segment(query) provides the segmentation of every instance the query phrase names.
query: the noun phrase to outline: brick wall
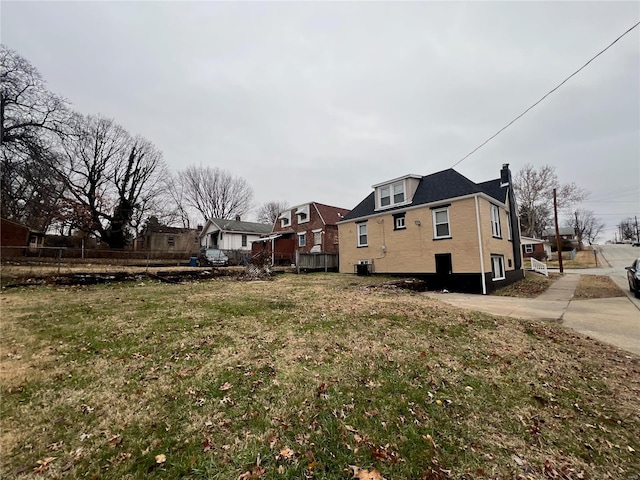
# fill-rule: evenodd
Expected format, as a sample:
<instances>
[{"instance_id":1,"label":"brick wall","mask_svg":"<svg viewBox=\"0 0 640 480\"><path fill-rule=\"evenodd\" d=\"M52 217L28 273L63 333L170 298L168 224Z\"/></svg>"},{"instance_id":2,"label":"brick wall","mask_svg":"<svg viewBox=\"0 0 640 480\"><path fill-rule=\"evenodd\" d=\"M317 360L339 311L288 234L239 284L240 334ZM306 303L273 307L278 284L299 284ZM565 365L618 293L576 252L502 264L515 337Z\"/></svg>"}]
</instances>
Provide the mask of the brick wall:
<instances>
[{"instance_id":1,"label":"brick wall","mask_svg":"<svg viewBox=\"0 0 640 480\"><path fill-rule=\"evenodd\" d=\"M435 254L451 253L453 273L476 273L481 271L478 241L475 202L474 198L451 201L449 208L450 239L434 239L434 226L432 209L428 207L421 207L405 210L405 230L394 230L394 215L404 210L398 210L370 218L367 222L368 236L368 246L358 248L356 222L350 222L339 225L340 271L344 273L352 273L358 260L368 260L374 263L376 273L435 273ZM479 196L479 204L485 272L491 270L491 254L504 254L506 270L513 270L513 256L512 243L507 240L506 211L501 209L502 240L493 238L492 233L489 201Z\"/></svg>"}]
</instances>

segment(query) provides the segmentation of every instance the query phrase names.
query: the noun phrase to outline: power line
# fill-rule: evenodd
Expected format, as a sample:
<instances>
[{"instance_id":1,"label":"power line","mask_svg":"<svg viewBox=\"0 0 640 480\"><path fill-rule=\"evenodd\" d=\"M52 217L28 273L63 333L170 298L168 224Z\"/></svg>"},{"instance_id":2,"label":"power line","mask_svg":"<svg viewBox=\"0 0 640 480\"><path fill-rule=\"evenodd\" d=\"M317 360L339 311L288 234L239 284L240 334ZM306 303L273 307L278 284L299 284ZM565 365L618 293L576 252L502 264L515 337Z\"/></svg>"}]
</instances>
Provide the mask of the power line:
<instances>
[{"instance_id":1,"label":"power line","mask_svg":"<svg viewBox=\"0 0 640 480\"><path fill-rule=\"evenodd\" d=\"M522 117L546 98L558 89L574 76L586 67L595 59L606 51L623 37L637 27L640 23L638 22L618 37L604 49L598 53L577 70L541 98L493 135L457 162L453 164L451 168L455 167L481 148L498 135Z\"/></svg>"}]
</instances>

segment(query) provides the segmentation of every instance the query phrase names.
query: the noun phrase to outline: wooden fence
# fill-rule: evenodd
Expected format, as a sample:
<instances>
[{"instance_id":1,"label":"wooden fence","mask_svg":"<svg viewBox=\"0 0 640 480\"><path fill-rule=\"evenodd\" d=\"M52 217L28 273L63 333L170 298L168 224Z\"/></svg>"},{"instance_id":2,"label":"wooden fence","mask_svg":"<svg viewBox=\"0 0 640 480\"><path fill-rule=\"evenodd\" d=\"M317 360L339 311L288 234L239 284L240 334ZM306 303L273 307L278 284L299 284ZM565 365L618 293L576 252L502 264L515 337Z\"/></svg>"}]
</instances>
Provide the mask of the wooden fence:
<instances>
[{"instance_id":1,"label":"wooden fence","mask_svg":"<svg viewBox=\"0 0 640 480\"><path fill-rule=\"evenodd\" d=\"M339 268L338 254L318 253L298 253L296 264L299 273L302 270L312 270L337 271Z\"/></svg>"}]
</instances>

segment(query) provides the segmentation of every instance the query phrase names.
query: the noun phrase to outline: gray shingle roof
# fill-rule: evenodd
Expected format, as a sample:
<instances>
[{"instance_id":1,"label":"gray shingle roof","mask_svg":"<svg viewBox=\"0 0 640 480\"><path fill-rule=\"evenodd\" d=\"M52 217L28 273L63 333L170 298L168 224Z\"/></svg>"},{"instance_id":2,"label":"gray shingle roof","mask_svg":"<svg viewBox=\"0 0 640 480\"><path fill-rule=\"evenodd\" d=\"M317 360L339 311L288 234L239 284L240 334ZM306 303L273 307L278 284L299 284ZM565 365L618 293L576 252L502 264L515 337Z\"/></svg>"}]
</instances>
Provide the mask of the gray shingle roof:
<instances>
[{"instance_id":1,"label":"gray shingle roof","mask_svg":"<svg viewBox=\"0 0 640 480\"><path fill-rule=\"evenodd\" d=\"M500 187L500 179L493 180L477 184L452 169L442 171L422 177L415 192L411 206L434 203L477 193L484 193L502 203L506 203L507 193L507 187ZM365 217L376 213L374 192L371 192L367 197L345 216L344 220L348 220ZM392 211L398 209L407 208L407 204L399 207L389 209L384 211Z\"/></svg>"},{"instance_id":2,"label":"gray shingle roof","mask_svg":"<svg viewBox=\"0 0 640 480\"><path fill-rule=\"evenodd\" d=\"M229 232L244 233L266 234L271 232L272 226L271 224L267 224L252 222L241 221L225 219L219 219L211 219L211 222L215 223L221 230Z\"/></svg>"}]
</instances>

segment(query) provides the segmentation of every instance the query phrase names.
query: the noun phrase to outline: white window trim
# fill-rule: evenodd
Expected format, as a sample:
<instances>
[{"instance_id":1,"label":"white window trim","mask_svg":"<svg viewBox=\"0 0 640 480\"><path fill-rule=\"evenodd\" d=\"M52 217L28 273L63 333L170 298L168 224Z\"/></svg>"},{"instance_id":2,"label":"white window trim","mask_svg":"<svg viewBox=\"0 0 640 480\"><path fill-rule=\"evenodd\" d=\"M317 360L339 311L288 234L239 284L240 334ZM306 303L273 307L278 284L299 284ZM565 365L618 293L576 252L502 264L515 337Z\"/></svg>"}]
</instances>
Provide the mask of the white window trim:
<instances>
[{"instance_id":1,"label":"white window trim","mask_svg":"<svg viewBox=\"0 0 640 480\"><path fill-rule=\"evenodd\" d=\"M533 253L534 251L534 245L532 244L524 244L524 253L529 254Z\"/></svg>"},{"instance_id":2,"label":"white window trim","mask_svg":"<svg viewBox=\"0 0 640 480\"><path fill-rule=\"evenodd\" d=\"M281 227L283 227L291 225L291 211L285 211L280 214L278 218L281 222Z\"/></svg>"},{"instance_id":3,"label":"white window trim","mask_svg":"<svg viewBox=\"0 0 640 480\"><path fill-rule=\"evenodd\" d=\"M356 224L357 247L367 247L368 245L368 231L367 224L365 223L359 223L361 224ZM361 243L360 240L361 236L361 232L360 231L361 227L364 227L365 231L364 235L366 236L366 243Z\"/></svg>"},{"instance_id":4,"label":"white window trim","mask_svg":"<svg viewBox=\"0 0 640 480\"><path fill-rule=\"evenodd\" d=\"M376 211L389 209L395 207L405 205L411 203L408 199L407 192L407 184L406 179L402 179L404 180L396 181L377 186L375 189L376 199ZM404 200L400 202L394 203L394 187L398 185L402 185L403 193ZM390 204L382 206L382 189L387 188L389 189L389 198Z\"/></svg>"},{"instance_id":5,"label":"white window trim","mask_svg":"<svg viewBox=\"0 0 640 480\"><path fill-rule=\"evenodd\" d=\"M506 276L505 264L503 255L491 255L492 275L492 280L494 281L505 280ZM495 261L498 261L499 270L498 274L503 276L496 276Z\"/></svg>"},{"instance_id":6,"label":"white window trim","mask_svg":"<svg viewBox=\"0 0 640 480\"><path fill-rule=\"evenodd\" d=\"M452 238L451 233L451 229L449 213L449 207L443 207L445 208L440 208L432 210L433 226L433 239L439 239ZM444 211L447 215L447 221L446 223L448 227L448 235L438 236L437 231L437 226L439 225L436 220L436 214ZM441 225L445 223L440 223Z\"/></svg>"},{"instance_id":7,"label":"white window trim","mask_svg":"<svg viewBox=\"0 0 640 480\"><path fill-rule=\"evenodd\" d=\"M501 226L500 219L500 210L498 206L491 204L491 216L492 236L495 238L502 238Z\"/></svg>"},{"instance_id":8,"label":"white window trim","mask_svg":"<svg viewBox=\"0 0 640 480\"><path fill-rule=\"evenodd\" d=\"M310 213L309 205L305 205L305 206L298 208L296 211L297 220L298 224L310 222ZM304 217L306 218L302 218L302 215L306 216Z\"/></svg>"},{"instance_id":9,"label":"white window trim","mask_svg":"<svg viewBox=\"0 0 640 480\"><path fill-rule=\"evenodd\" d=\"M305 247L306 245L306 232L299 232L298 234L297 232L298 238L298 246L301 247ZM301 244L301 239L304 239L304 244Z\"/></svg>"},{"instance_id":10,"label":"white window trim","mask_svg":"<svg viewBox=\"0 0 640 480\"><path fill-rule=\"evenodd\" d=\"M406 229L406 220L404 215L395 218L395 221L394 226L395 230L401 230Z\"/></svg>"}]
</instances>

